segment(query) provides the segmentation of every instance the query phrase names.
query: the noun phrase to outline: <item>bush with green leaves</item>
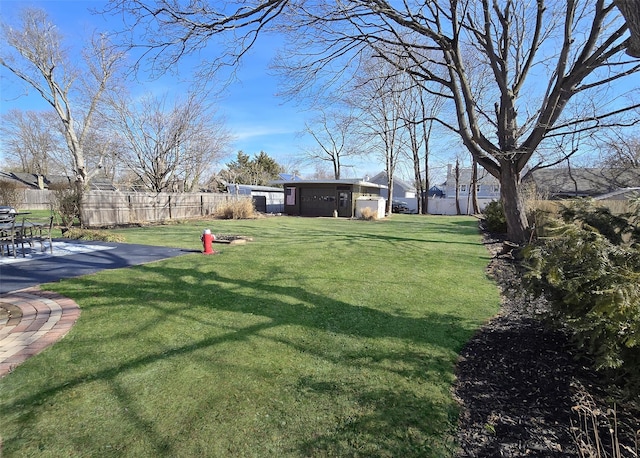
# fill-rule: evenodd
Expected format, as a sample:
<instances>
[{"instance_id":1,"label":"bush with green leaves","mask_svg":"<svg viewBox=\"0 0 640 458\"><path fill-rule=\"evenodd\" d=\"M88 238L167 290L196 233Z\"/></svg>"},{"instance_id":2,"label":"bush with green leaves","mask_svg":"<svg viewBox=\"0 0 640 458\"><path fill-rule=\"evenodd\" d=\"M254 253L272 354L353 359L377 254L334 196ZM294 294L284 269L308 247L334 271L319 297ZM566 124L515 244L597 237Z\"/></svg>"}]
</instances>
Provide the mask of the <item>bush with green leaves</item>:
<instances>
[{"instance_id":1,"label":"bush with green leaves","mask_svg":"<svg viewBox=\"0 0 640 458\"><path fill-rule=\"evenodd\" d=\"M560 206L560 215L565 222L570 223L576 223L583 226L587 225L593 228L612 243L618 245L622 244L624 235L631 231L631 225L629 219L629 215L614 215L607 207L601 206L597 206L592 199L582 199L573 201L567 205Z\"/></svg>"},{"instance_id":2,"label":"bush with green leaves","mask_svg":"<svg viewBox=\"0 0 640 458\"><path fill-rule=\"evenodd\" d=\"M582 203L572 208L563 209L563 217L570 222L558 223L555 228L548 228L549 237L541 238L524 250L524 258L528 273L526 277L528 289L538 295L544 295L550 304L549 316L557 322L568 327L581 349L594 358L597 369L614 369L635 392L640 391L640 252L636 244L625 242L621 234L628 232L628 227L621 224L619 219L597 209L591 210Z\"/></svg>"},{"instance_id":3,"label":"bush with green leaves","mask_svg":"<svg viewBox=\"0 0 640 458\"><path fill-rule=\"evenodd\" d=\"M487 205L483 211L484 218L488 231L496 233L507 233L507 225L503 205L501 201L492 201Z\"/></svg>"},{"instance_id":4,"label":"bush with green leaves","mask_svg":"<svg viewBox=\"0 0 640 458\"><path fill-rule=\"evenodd\" d=\"M71 228L64 232L63 237L64 238L75 240L92 241L117 242L125 242L125 238L121 235L102 230L95 230L83 228Z\"/></svg>"},{"instance_id":5,"label":"bush with green leaves","mask_svg":"<svg viewBox=\"0 0 640 458\"><path fill-rule=\"evenodd\" d=\"M628 220L630 226L628 231L630 236L630 241L631 245L636 247L636 248L640 249L640 193L635 193L635 195L631 198L629 200L631 210L626 216Z\"/></svg>"}]
</instances>

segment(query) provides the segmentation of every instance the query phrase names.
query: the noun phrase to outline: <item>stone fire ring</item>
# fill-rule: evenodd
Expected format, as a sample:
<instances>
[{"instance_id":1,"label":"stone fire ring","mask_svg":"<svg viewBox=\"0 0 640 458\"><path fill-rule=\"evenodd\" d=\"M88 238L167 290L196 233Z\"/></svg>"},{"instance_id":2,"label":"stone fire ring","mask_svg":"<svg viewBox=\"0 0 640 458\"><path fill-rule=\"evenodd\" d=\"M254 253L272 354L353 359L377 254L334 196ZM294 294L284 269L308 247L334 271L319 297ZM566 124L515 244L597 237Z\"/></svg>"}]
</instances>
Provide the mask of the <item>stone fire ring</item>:
<instances>
[{"instance_id":1,"label":"stone fire ring","mask_svg":"<svg viewBox=\"0 0 640 458\"><path fill-rule=\"evenodd\" d=\"M214 243L218 243L232 245L238 245L245 244L250 241L254 241L252 237L241 236L237 235L224 235L215 235Z\"/></svg>"}]
</instances>

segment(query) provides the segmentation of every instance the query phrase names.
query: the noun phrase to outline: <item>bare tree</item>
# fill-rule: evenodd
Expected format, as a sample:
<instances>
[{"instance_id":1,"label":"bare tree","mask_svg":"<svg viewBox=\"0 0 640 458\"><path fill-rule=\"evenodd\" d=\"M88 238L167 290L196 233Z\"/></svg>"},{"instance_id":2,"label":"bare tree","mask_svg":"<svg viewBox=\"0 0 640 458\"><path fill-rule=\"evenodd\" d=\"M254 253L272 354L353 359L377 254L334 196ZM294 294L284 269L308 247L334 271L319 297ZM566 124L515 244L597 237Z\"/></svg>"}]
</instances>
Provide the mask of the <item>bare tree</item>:
<instances>
[{"instance_id":1,"label":"bare tree","mask_svg":"<svg viewBox=\"0 0 640 458\"><path fill-rule=\"evenodd\" d=\"M7 46L3 46L0 64L33 89L52 107L60 120L64 137L71 159L78 189L83 189L97 169L90 171L86 161L85 141L90 133L93 121L105 94L111 87L124 55L113 48L105 35L98 35L90 42L90 46L84 50L83 57L84 67L74 63L81 60L68 56L63 45L63 37L59 34L55 25L51 23L45 11L38 9L23 9L20 14L20 24L15 28L6 23L2 23L2 35Z\"/></svg>"},{"instance_id":2,"label":"bare tree","mask_svg":"<svg viewBox=\"0 0 640 458\"><path fill-rule=\"evenodd\" d=\"M52 128L50 112L24 111L13 109L2 115L2 122L0 126L6 159L14 171L45 175L56 172L60 172L60 167L55 163L54 152L57 148L56 129Z\"/></svg>"},{"instance_id":3,"label":"bare tree","mask_svg":"<svg viewBox=\"0 0 640 458\"><path fill-rule=\"evenodd\" d=\"M124 172L124 168L121 162L118 158L121 145L119 144L117 135L113 135L113 130L107 118L101 114L93 123L94 128L91 129L85 138L83 148L88 169L94 171L94 179L97 174L99 169L99 174L114 182L118 181L120 175Z\"/></svg>"},{"instance_id":4,"label":"bare tree","mask_svg":"<svg viewBox=\"0 0 640 458\"><path fill-rule=\"evenodd\" d=\"M456 214L459 215L461 214L460 199L460 193L461 179L460 181L461 174L460 161L457 157L454 169L455 185L455 198Z\"/></svg>"},{"instance_id":5,"label":"bare tree","mask_svg":"<svg viewBox=\"0 0 640 458\"><path fill-rule=\"evenodd\" d=\"M405 124L403 120L403 110L407 103L407 99L410 95L403 75L395 72L393 77L389 77L389 64L384 60L371 56L361 68L361 73L354 81L353 89L347 94L351 102L361 113L359 120L363 127L363 134L370 139L367 144L377 152L385 164L384 170L387 177L388 197L386 204L386 212L391 214L393 197L394 177L397 166L401 158L406 141L403 137L406 133Z\"/></svg>"},{"instance_id":6,"label":"bare tree","mask_svg":"<svg viewBox=\"0 0 640 458\"><path fill-rule=\"evenodd\" d=\"M354 145L355 129L356 120L352 114L336 111L326 112L320 108L320 115L310 124L306 124L306 132L311 135L317 144L317 147L307 152L308 157L313 161L327 162L332 166L334 179L340 179L343 165L343 160L358 153Z\"/></svg>"},{"instance_id":7,"label":"bare tree","mask_svg":"<svg viewBox=\"0 0 640 458\"><path fill-rule=\"evenodd\" d=\"M11 169L15 171L45 175L60 175L73 176L74 162L69 154L60 120L54 111L25 111L13 109L3 115L0 127L1 139L8 165ZM116 171L116 163L113 159L113 151L114 143L109 135L102 128L92 128L84 139L85 159L89 169L97 171L102 164L101 170L111 179L115 179Z\"/></svg>"},{"instance_id":8,"label":"bare tree","mask_svg":"<svg viewBox=\"0 0 640 458\"><path fill-rule=\"evenodd\" d=\"M605 166L616 168L635 168L640 169L640 135L620 135L616 132L604 141L606 142L600 147L603 151L601 161Z\"/></svg>"},{"instance_id":9,"label":"bare tree","mask_svg":"<svg viewBox=\"0 0 640 458\"><path fill-rule=\"evenodd\" d=\"M640 70L639 61L630 59L625 53L629 48L633 56L632 40L627 37L627 24L611 0L569 0L565 2L513 0L455 0L432 2L389 2L385 0L359 0L335 3L321 0L310 4L301 0L267 0L248 5L244 2L224 2L224 9L218 10L200 0L185 5L169 0L111 0L113 10L125 10L146 35L150 56L157 56L156 63L172 64L185 54L198 49L216 35L233 36L232 45L211 64L235 64L261 32L270 28L289 32L292 42L289 52L297 72L299 87L328 82L324 77L332 73L331 81L340 80L335 71L361 65L362 51L373 52L393 65L402 62L401 71L409 73L419 84L428 81L440 86L435 91L451 102L456 113L452 120L438 119L442 124L457 134L477 162L500 181L509 237L515 241L527 240L528 223L521 191L521 173L537 150L550 138L571 132L602 128L614 123L633 123L638 119L622 119L637 103L622 95L623 80ZM483 97L477 97L466 70L473 65L481 65L490 76ZM467 57L469 48L476 51L475 61L470 63ZM582 106L582 110L567 110L572 106Z\"/></svg>"},{"instance_id":10,"label":"bare tree","mask_svg":"<svg viewBox=\"0 0 640 458\"><path fill-rule=\"evenodd\" d=\"M315 168L313 173L311 175L311 179L318 180L327 180L332 179L333 175L332 173L321 164L317 163L319 164L315 164Z\"/></svg>"},{"instance_id":11,"label":"bare tree","mask_svg":"<svg viewBox=\"0 0 640 458\"><path fill-rule=\"evenodd\" d=\"M428 214L428 191L430 187L429 166L429 160L431 152L430 143L433 130L434 121L442 107L442 98L429 93L420 86L413 84L409 79L407 90L408 91L400 108L402 123L406 132L407 147L413 167L414 181L418 195L417 202L417 212L423 214Z\"/></svg>"},{"instance_id":12,"label":"bare tree","mask_svg":"<svg viewBox=\"0 0 640 458\"><path fill-rule=\"evenodd\" d=\"M480 209L478 201L478 186L479 182L478 169L478 165L475 159L472 162L472 173L470 187L470 196L472 209L474 214L480 213ZM467 208L469 211L469 204Z\"/></svg>"},{"instance_id":13,"label":"bare tree","mask_svg":"<svg viewBox=\"0 0 640 458\"><path fill-rule=\"evenodd\" d=\"M420 214L426 213L425 203L426 193L425 187L428 185L428 157L429 147L428 142L432 126L432 122L426 120L422 115L426 108L420 93L409 99L407 104L401 108L402 121L406 128L407 146L411 161L413 165L413 179L417 194L417 212ZM424 157L425 177L423 181L422 161L423 157L423 147L425 153ZM422 119L423 122L417 123L415 119Z\"/></svg>"},{"instance_id":14,"label":"bare tree","mask_svg":"<svg viewBox=\"0 0 640 458\"><path fill-rule=\"evenodd\" d=\"M215 118L212 112L193 94L183 101L176 101L169 107L166 96L161 98L150 96L143 97L138 104L125 96L112 100L111 120L116 130L113 134L120 142L119 160L127 166L148 189L157 192L183 190L187 191L195 189L205 175L209 175L213 166L225 153L231 138L221 121Z\"/></svg>"}]
</instances>

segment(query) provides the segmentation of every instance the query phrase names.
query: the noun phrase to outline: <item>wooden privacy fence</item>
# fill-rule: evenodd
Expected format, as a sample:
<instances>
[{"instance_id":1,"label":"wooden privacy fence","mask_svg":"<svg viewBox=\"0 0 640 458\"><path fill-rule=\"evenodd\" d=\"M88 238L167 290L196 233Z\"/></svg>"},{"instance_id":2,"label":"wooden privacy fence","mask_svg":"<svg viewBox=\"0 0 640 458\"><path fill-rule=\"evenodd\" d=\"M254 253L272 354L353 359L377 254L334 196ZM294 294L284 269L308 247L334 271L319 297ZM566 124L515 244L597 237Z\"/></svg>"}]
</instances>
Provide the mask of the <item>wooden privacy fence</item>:
<instances>
[{"instance_id":1,"label":"wooden privacy fence","mask_svg":"<svg viewBox=\"0 0 640 458\"><path fill-rule=\"evenodd\" d=\"M20 196L17 197L18 201L17 206L19 210L50 210L53 202L53 192L48 190L25 189L21 191L24 193L22 197Z\"/></svg>"},{"instance_id":2,"label":"wooden privacy fence","mask_svg":"<svg viewBox=\"0 0 640 458\"><path fill-rule=\"evenodd\" d=\"M98 227L160 222L172 220L182 220L202 217L214 214L219 207L231 201L246 199L250 200L252 196L233 196L229 194L215 193L152 193L105 191L89 191L84 194L81 209L81 216L83 223L86 227Z\"/></svg>"},{"instance_id":3,"label":"wooden privacy fence","mask_svg":"<svg viewBox=\"0 0 640 458\"><path fill-rule=\"evenodd\" d=\"M250 195L235 195L220 193L153 193L109 191L86 191L83 197L83 202L81 208L81 216L83 223L86 227L100 227L159 222L197 218L214 214L219 207L231 201L246 200L253 199ZM56 209L54 192L47 190L24 190L24 195L17 207L21 210L45 210Z\"/></svg>"}]
</instances>

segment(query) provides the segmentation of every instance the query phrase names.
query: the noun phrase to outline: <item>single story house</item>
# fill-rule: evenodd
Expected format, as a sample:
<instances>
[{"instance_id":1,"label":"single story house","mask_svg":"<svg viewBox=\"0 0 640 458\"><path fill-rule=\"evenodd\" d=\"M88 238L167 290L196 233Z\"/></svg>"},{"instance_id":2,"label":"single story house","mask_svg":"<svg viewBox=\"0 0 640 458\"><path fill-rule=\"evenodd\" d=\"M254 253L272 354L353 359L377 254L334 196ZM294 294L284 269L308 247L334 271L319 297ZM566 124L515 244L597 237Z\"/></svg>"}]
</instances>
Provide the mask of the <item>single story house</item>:
<instances>
[{"instance_id":1,"label":"single story house","mask_svg":"<svg viewBox=\"0 0 640 458\"><path fill-rule=\"evenodd\" d=\"M581 197L595 197L615 192L623 189L640 187L640 168L570 168L564 167L562 168L548 168L535 170L527 174L523 179L523 183L533 187L536 193L547 199L554 200Z\"/></svg>"},{"instance_id":2,"label":"single story house","mask_svg":"<svg viewBox=\"0 0 640 458\"><path fill-rule=\"evenodd\" d=\"M296 179L294 180L278 180L271 183L275 185L282 185L284 189L284 213L295 216L321 216L328 217L333 216L335 211L339 217L355 217L356 202L359 197L380 197L382 190L388 188L386 186L358 179L320 180L306 180Z\"/></svg>"}]
</instances>

